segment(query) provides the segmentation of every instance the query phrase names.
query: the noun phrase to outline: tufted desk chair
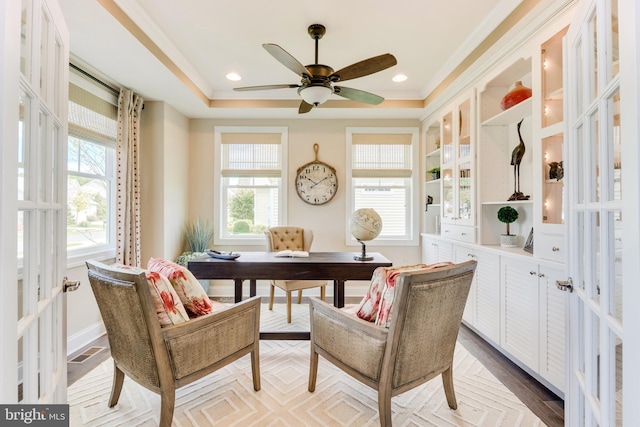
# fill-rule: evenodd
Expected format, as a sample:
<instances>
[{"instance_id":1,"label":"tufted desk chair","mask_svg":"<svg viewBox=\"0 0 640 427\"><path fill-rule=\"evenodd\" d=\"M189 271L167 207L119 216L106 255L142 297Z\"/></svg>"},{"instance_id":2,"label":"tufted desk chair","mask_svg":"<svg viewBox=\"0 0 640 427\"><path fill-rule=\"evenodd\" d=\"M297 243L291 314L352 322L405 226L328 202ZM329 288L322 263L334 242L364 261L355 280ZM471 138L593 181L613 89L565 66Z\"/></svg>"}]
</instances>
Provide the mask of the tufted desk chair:
<instances>
[{"instance_id":1,"label":"tufted desk chair","mask_svg":"<svg viewBox=\"0 0 640 427\"><path fill-rule=\"evenodd\" d=\"M309 251L313 240L313 231L299 227L287 226L270 227L265 233L267 244L267 251L272 252L276 252L289 249L296 251ZM316 280L272 280L270 284L270 290L269 309L273 310L274 295L276 286L286 292L287 316L287 322L291 324L291 292L298 290L298 304L300 304L302 299L302 290L315 287L320 287L321 291L321 299L325 301L326 285L326 281Z\"/></svg>"}]
</instances>

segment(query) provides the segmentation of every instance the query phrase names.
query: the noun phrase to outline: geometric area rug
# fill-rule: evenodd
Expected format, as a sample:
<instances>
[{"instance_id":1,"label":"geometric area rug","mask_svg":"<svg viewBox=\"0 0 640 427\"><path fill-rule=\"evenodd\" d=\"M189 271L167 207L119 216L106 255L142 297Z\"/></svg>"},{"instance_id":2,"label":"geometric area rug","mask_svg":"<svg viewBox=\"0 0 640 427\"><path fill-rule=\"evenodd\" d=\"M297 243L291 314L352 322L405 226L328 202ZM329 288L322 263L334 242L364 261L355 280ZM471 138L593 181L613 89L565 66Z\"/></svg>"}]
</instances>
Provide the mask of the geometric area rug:
<instances>
[{"instance_id":1,"label":"geometric area rug","mask_svg":"<svg viewBox=\"0 0 640 427\"><path fill-rule=\"evenodd\" d=\"M262 426L275 427L314 426L379 426L377 393L349 376L320 357L315 393L307 392L309 365L309 343L305 341L261 341L260 348L261 390L257 392L253 390L249 355L189 385L177 390L173 426L179 427L196 426ZM394 426L464 426L545 426L532 412L458 342L455 352L453 374L458 410L448 408L440 376L427 383L392 398L392 418ZM113 408L107 408L113 373L112 359L108 359L68 388L68 402L70 406L70 426L157 426L159 421L160 396L126 378L118 404Z\"/></svg>"}]
</instances>

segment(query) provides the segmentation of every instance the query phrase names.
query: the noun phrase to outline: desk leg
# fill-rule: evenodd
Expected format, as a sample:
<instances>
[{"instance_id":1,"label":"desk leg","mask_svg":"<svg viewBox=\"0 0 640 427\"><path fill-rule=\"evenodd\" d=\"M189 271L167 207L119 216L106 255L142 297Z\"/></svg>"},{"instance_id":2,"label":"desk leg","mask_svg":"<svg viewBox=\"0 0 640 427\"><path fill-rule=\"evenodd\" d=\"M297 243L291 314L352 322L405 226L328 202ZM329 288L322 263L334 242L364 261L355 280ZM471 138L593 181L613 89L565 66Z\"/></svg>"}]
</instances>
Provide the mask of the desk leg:
<instances>
[{"instance_id":1,"label":"desk leg","mask_svg":"<svg viewBox=\"0 0 640 427\"><path fill-rule=\"evenodd\" d=\"M252 280L250 280L250 297L254 297L256 294L256 280L254 279Z\"/></svg>"},{"instance_id":2,"label":"desk leg","mask_svg":"<svg viewBox=\"0 0 640 427\"><path fill-rule=\"evenodd\" d=\"M338 308L340 308L344 307L344 302L345 298L344 291L345 285L345 281L343 280L334 280L334 306Z\"/></svg>"},{"instance_id":3,"label":"desk leg","mask_svg":"<svg viewBox=\"0 0 640 427\"><path fill-rule=\"evenodd\" d=\"M235 287L234 292L234 302L237 303L242 301L242 292L243 280L241 279L234 279L234 283Z\"/></svg>"}]
</instances>

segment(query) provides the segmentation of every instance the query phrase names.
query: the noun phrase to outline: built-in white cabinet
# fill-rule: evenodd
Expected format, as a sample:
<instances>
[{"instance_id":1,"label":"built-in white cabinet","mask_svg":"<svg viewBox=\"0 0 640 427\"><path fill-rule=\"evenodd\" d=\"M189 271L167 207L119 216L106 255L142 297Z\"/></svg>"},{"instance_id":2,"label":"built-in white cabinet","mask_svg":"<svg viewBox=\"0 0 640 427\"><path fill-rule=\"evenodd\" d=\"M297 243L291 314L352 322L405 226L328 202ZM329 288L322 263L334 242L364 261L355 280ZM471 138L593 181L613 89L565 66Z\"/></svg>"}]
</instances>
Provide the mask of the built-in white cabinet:
<instances>
[{"instance_id":1,"label":"built-in white cabinet","mask_svg":"<svg viewBox=\"0 0 640 427\"><path fill-rule=\"evenodd\" d=\"M473 259L478 263L463 316L463 322L495 347L546 385L554 392L562 397L564 389L565 346L565 309L567 294L556 288L555 281L563 278L563 264L538 259L529 254L520 255L516 249L505 250L498 247L452 242L442 236L422 234L422 262L429 264L446 261L458 263Z\"/></svg>"},{"instance_id":2,"label":"built-in white cabinet","mask_svg":"<svg viewBox=\"0 0 640 427\"><path fill-rule=\"evenodd\" d=\"M440 166L441 158L441 128L439 120L426 126L423 132L425 152L424 155L424 169L425 173L424 188L424 192L425 196L424 203L423 230L428 233L435 234L440 234L441 196L441 170Z\"/></svg>"}]
</instances>

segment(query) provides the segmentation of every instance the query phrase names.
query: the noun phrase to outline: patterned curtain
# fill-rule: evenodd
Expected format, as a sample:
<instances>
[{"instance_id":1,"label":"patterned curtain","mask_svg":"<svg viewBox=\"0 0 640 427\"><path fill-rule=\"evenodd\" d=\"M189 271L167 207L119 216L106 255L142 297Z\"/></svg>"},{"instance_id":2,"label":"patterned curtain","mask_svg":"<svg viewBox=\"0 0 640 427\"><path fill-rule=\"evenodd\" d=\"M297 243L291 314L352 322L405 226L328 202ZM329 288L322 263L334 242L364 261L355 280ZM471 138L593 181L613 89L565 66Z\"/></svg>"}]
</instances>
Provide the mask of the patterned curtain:
<instances>
[{"instance_id":1,"label":"patterned curtain","mask_svg":"<svg viewBox=\"0 0 640 427\"><path fill-rule=\"evenodd\" d=\"M119 96L118 111L117 160L117 239L116 262L132 266L139 266L141 262L140 247L140 182L139 159L140 127L140 116L144 99L127 89L122 89Z\"/></svg>"}]
</instances>

